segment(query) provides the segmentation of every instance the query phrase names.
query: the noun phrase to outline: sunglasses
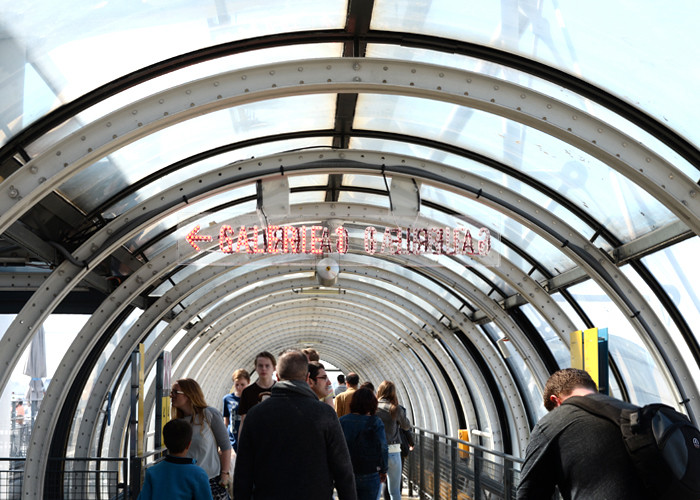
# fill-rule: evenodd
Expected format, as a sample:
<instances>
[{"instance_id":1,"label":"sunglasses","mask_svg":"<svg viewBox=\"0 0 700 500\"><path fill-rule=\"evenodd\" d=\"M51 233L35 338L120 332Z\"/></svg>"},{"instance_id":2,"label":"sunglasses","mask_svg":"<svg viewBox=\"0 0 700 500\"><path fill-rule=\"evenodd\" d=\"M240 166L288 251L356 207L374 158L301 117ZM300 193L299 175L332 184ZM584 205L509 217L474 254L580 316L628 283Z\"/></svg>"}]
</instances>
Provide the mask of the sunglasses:
<instances>
[{"instance_id":1,"label":"sunglasses","mask_svg":"<svg viewBox=\"0 0 700 500\"><path fill-rule=\"evenodd\" d=\"M184 396L184 392L183 391L175 390L171 390L170 395L171 398L173 398L177 396L179 394L183 394Z\"/></svg>"}]
</instances>

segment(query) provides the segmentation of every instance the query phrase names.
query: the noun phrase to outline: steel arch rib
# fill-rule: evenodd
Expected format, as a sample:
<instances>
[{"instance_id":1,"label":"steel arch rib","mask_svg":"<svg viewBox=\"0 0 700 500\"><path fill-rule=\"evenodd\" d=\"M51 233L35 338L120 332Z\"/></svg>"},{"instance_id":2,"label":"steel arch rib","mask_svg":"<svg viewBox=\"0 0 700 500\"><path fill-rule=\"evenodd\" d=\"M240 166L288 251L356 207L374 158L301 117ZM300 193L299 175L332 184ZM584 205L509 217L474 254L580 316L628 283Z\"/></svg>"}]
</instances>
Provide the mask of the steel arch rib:
<instances>
[{"instance_id":1,"label":"steel arch rib","mask_svg":"<svg viewBox=\"0 0 700 500\"><path fill-rule=\"evenodd\" d=\"M41 199L67 179L104 156L144 136L193 117L233 106L271 98L318 93L358 93L365 92L413 96L444 101L493 113L541 130L594 156L640 185L662 202L699 235L700 198L691 194L698 192L696 183L661 157L635 140L583 111L522 86L477 73L417 62L375 59L330 58L292 61L237 70L181 85L138 101L93 122L48 148L0 184L0 231L4 231L37 200Z\"/></svg>"}]
</instances>

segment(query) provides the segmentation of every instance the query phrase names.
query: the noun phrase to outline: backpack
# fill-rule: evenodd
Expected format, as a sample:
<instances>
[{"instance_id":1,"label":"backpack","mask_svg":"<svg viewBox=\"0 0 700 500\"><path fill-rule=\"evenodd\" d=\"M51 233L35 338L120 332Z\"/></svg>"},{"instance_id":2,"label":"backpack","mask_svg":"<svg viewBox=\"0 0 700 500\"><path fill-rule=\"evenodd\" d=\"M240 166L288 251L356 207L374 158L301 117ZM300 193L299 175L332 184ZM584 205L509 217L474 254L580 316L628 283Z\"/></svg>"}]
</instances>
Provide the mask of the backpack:
<instances>
[{"instance_id":1,"label":"backpack","mask_svg":"<svg viewBox=\"0 0 700 500\"><path fill-rule=\"evenodd\" d=\"M619 426L629 456L645 486L654 493L654 498L673 500L697 500L700 496L700 431L686 416L667 405L658 403L637 407L612 398L606 401L582 396L573 396L565 400L563 404L571 404L597 416L608 419Z\"/></svg>"}]
</instances>

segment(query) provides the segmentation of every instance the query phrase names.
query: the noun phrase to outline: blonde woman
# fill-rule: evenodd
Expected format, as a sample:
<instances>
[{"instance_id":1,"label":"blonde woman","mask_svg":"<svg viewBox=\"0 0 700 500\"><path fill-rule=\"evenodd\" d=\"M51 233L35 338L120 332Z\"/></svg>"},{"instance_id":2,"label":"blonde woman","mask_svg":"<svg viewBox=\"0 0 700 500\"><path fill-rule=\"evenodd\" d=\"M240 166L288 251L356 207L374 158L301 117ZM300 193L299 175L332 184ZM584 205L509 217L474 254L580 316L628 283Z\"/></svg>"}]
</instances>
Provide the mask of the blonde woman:
<instances>
[{"instance_id":1,"label":"blonde woman","mask_svg":"<svg viewBox=\"0 0 700 500\"><path fill-rule=\"evenodd\" d=\"M404 409L399 405L396 392L396 387L393 382L385 380L380 385L377 391L378 407L375 415L380 418L384 425L388 447L388 467L386 488L389 492L391 500L401 500L402 465L400 443L400 429L409 430L411 426Z\"/></svg>"},{"instance_id":2,"label":"blonde woman","mask_svg":"<svg viewBox=\"0 0 700 500\"><path fill-rule=\"evenodd\" d=\"M174 418L185 420L191 424L193 429L192 443L186 456L196 459L198 465L207 472L214 500L227 500L229 496L225 488L231 477L230 465L231 461L231 444L229 440L228 431L220 412L207 404L200 386L194 379L178 379L173 386L170 394Z\"/></svg>"}]
</instances>

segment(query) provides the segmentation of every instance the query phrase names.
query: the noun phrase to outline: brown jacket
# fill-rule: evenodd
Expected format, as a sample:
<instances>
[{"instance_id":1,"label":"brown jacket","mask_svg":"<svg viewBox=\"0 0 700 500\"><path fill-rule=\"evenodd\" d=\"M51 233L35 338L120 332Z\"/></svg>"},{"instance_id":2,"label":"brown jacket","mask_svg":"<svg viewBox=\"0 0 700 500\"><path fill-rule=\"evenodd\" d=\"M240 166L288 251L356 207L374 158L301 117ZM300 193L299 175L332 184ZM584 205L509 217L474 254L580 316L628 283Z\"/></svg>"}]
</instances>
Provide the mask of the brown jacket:
<instances>
[{"instance_id":1,"label":"brown jacket","mask_svg":"<svg viewBox=\"0 0 700 500\"><path fill-rule=\"evenodd\" d=\"M339 418L345 415L350 413L350 403L352 398L352 394L358 389L356 388L348 388L347 390L341 393L335 397L335 409Z\"/></svg>"}]
</instances>

